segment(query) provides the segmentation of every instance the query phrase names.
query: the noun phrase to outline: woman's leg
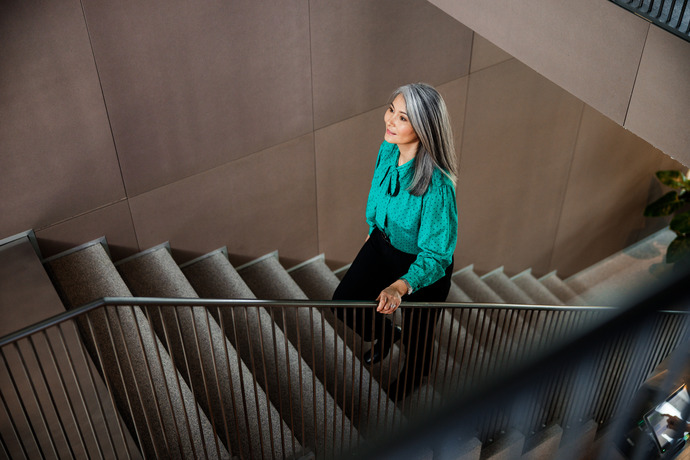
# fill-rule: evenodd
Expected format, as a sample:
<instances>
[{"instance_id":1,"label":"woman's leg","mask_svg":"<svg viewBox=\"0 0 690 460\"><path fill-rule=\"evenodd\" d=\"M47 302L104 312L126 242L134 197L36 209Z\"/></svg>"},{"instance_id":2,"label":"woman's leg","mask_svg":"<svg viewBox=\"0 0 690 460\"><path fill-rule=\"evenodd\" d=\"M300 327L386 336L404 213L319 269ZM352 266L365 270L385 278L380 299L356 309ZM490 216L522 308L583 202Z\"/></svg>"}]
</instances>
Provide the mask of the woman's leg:
<instances>
[{"instance_id":1,"label":"woman's leg","mask_svg":"<svg viewBox=\"0 0 690 460\"><path fill-rule=\"evenodd\" d=\"M388 258L386 243L376 229L361 249L337 288L333 295L333 300L374 301L382 290L396 280L400 275L396 272L391 272L391 267L395 267ZM376 314L374 305L370 308L334 308L336 315L357 333L366 341L370 341L379 336L383 327L384 314Z\"/></svg>"}]
</instances>

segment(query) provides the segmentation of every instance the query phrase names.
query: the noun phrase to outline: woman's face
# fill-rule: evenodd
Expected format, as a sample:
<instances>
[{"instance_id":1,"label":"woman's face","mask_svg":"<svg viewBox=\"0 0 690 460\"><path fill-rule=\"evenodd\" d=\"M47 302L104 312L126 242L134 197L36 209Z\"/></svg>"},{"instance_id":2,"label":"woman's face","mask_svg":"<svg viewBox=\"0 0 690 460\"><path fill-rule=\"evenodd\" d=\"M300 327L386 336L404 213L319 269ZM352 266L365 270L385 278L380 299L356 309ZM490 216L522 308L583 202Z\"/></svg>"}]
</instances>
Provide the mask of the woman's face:
<instances>
[{"instance_id":1,"label":"woman's face","mask_svg":"<svg viewBox=\"0 0 690 460\"><path fill-rule=\"evenodd\" d=\"M399 148L408 146L416 148L419 140L410 122L406 112L406 105L402 94L398 94L388 108L384 116L386 131L384 138L389 143L397 144Z\"/></svg>"}]
</instances>

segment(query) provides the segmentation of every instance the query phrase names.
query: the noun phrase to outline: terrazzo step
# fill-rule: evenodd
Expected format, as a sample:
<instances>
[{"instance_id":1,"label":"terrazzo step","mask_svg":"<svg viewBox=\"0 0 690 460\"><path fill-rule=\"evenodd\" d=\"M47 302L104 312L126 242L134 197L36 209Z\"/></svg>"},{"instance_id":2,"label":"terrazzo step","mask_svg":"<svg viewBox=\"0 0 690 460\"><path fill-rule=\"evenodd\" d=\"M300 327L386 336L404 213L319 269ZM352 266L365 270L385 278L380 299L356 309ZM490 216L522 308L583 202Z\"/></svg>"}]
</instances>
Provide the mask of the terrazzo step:
<instances>
[{"instance_id":1,"label":"terrazzo step","mask_svg":"<svg viewBox=\"0 0 690 460\"><path fill-rule=\"evenodd\" d=\"M554 294L543 284L531 274L531 269L527 269L511 278L511 281L528 295L536 304L543 305L552 305L556 306L560 305L564 305L563 301Z\"/></svg>"},{"instance_id":2,"label":"terrazzo step","mask_svg":"<svg viewBox=\"0 0 690 460\"><path fill-rule=\"evenodd\" d=\"M558 276L556 271L549 273L538 279L539 282L543 284L546 288L566 305L586 305L584 299L580 298L576 292L570 287Z\"/></svg>"},{"instance_id":3,"label":"terrazzo step","mask_svg":"<svg viewBox=\"0 0 690 460\"><path fill-rule=\"evenodd\" d=\"M292 314L288 309L285 315L285 322L280 318L276 318L287 337L301 352L301 354L327 389L359 430L362 435L366 437L375 433L379 427L392 426L394 421L400 421L403 416L390 401L386 394L374 380L369 372L317 309L296 308ZM306 295L278 261L278 254L274 252L236 269L255 295L262 299L284 299L307 300Z\"/></svg>"},{"instance_id":4,"label":"terrazzo step","mask_svg":"<svg viewBox=\"0 0 690 460\"><path fill-rule=\"evenodd\" d=\"M340 280L342 280L347 272L351 266L351 264L348 264L344 266L337 269L333 272L336 277Z\"/></svg>"},{"instance_id":5,"label":"terrazzo step","mask_svg":"<svg viewBox=\"0 0 690 460\"><path fill-rule=\"evenodd\" d=\"M291 268L287 271L300 288L310 300L331 300L334 292L341 281L326 264L324 255L322 254Z\"/></svg>"},{"instance_id":6,"label":"terrazzo step","mask_svg":"<svg viewBox=\"0 0 690 460\"><path fill-rule=\"evenodd\" d=\"M483 447L481 455L481 460L511 460L520 459L522 454L525 441L525 437L519 432L515 430L511 430L503 435L495 441L490 444Z\"/></svg>"},{"instance_id":7,"label":"terrazzo step","mask_svg":"<svg viewBox=\"0 0 690 460\"><path fill-rule=\"evenodd\" d=\"M484 282L473 270L473 264L454 273L452 279L462 291L470 297L474 302L483 303L506 303L504 299L503 299Z\"/></svg>"},{"instance_id":8,"label":"terrazzo step","mask_svg":"<svg viewBox=\"0 0 690 460\"><path fill-rule=\"evenodd\" d=\"M290 443L283 443L283 438L291 440L293 434L288 426L282 421L278 412L261 389L252 384L253 376L208 310L203 307L165 308L152 309L150 317L156 332L161 339L165 338L174 362L190 384L200 404L233 455L241 454L246 457L263 457L274 452L280 456L290 456L296 453ZM194 298L198 296L173 259L166 244L160 245L119 262L116 266L123 279L134 294L141 297ZM295 451L301 451L301 446L294 446Z\"/></svg>"},{"instance_id":9,"label":"terrazzo step","mask_svg":"<svg viewBox=\"0 0 690 460\"><path fill-rule=\"evenodd\" d=\"M593 420L589 420L580 426L567 431L563 435L556 458L560 460L583 460L588 458L594 444L598 428L598 424Z\"/></svg>"},{"instance_id":10,"label":"terrazzo step","mask_svg":"<svg viewBox=\"0 0 690 460\"><path fill-rule=\"evenodd\" d=\"M640 282L646 284L656 279L650 272L650 267L655 264L659 264L663 262L668 245L676 236L674 232L665 228L603 260L581 271L565 280L565 283L580 295L593 289L604 282L610 282L612 277L617 275L616 289L636 288ZM601 291L606 288L602 286L597 289L596 294L602 296ZM620 275L625 272L625 276Z\"/></svg>"},{"instance_id":11,"label":"terrazzo step","mask_svg":"<svg viewBox=\"0 0 690 460\"><path fill-rule=\"evenodd\" d=\"M311 300L330 300L341 280L326 266L324 256L320 255L292 268L287 271L307 296ZM371 348L372 343L362 341L360 336L336 318L331 309L320 309L327 322L333 326L338 334L360 360L365 352ZM398 369L398 359L401 352L400 348L396 342L392 347L387 358L380 363L370 367L370 373L377 380L381 382L388 381L390 375ZM394 366L388 366L391 361Z\"/></svg>"},{"instance_id":12,"label":"terrazzo step","mask_svg":"<svg viewBox=\"0 0 690 460\"><path fill-rule=\"evenodd\" d=\"M109 381L109 387L130 431L135 434L145 457L196 457L227 458L229 454L214 432L209 420L199 408L189 387L177 370L162 344L151 329L144 313L137 306L130 309L97 309L78 321L86 348ZM131 293L113 265L103 245L104 240L90 243L47 260L45 264L68 309L80 306L106 296L130 297Z\"/></svg>"},{"instance_id":13,"label":"terrazzo step","mask_svg":"<svg viewBox=\"0 0 690 460\"><path fill-rule=\"evenodd\" d=\"M326 446L335 446L336 451L340 452L359 442L359 434L330 395L292 344L287 340L266 309L259 307L210 308L211 313L223 326L226 334L269 397L275 407L281 407L285 422L291 426L303 444L318 455L327 451ZM180 268L197 293L204 298L233 299L251 299L256 298L229 261L225 250L221 249L185 264ZM328 424L332 419L337 427L337 437L333 439L333 427Z\"/></svg>"},{"instance_id":14,"label":"terrazzo step","mask_svg":"<svg viewBox=\"0 0 690 460\"><path fill-rule=\"evenodd\" d=\"M558 456L558 450L563 434L563 430L558 424L553 424L536 433L536 434L525 440L524 452L520 459L523 460L556 460L562 458Z\"/></svg>"},{"instance_id":15,"label":"terrazzo step","mask_svg":"<svg viewBox=\"0 0 690 460\"><path fill-rule=\"evenodd\" d=\"M504 272L503 266L496 269L482 276L481 280L485 282L497 295L507 303L528 305L536 302L514 283L511 280Z\"/></svg>"},{"instance_id":16,"label":"terrazzo step","mask_svg":"<svg viewBox=\"0 0 690 460\"><path fill-rule=\"evenodd\" d=\"M0 437L5 458L37 458L42 456L91 458L101 456L102 450L124 457L131 453L134 458L142 458L128 429L121 430L121 420L118 411L107 396L106 385L90 357L83 351L81 338L75 323L67 321L57 328L52 327L30 338L22 339L2 348L0 363L0 397L4 404L0 405ZM66 311L41 261L33 232L29 231L0 240L0 336L1 337ZM71 405L71 400L75 397L79 398L80 404ZM38 403L47 409L44 413L37 408ZM79 395L74 395L74 388L80 388Z\"/></svg>"}]
</instances>

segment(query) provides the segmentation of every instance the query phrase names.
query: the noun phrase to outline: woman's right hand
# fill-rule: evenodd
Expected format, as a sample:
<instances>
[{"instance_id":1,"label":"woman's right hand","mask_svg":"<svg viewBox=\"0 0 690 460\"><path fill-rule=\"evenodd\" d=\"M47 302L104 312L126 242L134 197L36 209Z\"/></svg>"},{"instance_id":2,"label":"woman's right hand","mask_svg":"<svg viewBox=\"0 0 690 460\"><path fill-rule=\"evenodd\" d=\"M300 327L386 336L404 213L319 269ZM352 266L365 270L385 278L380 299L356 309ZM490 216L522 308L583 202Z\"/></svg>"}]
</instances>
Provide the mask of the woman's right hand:
<instances>
[{"instance_id":1,"label":"woman's right hand","mask_svg":"<svg viewBox=\"0 0 690 460\"><path fill-rule=\"evenodd\" d=\"M365 243L369 240L370 236L370 234L369 234L366 236Z\"/></svg>"}]
</instances>

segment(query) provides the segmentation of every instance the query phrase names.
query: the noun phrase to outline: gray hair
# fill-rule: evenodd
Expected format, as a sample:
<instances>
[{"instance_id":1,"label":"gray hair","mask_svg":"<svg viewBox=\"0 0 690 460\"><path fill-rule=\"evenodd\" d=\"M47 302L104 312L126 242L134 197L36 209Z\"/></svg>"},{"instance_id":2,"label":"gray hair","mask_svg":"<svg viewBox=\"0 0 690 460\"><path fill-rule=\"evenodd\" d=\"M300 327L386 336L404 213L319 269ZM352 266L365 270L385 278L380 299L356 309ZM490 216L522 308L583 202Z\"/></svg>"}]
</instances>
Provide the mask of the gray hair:
<instances>
[{"instance_id":1,"label":"gray hair","mask_svg":"<svg viewBox=\"0 0 690 460\"><path fill-rule=\"evenodd\" d=\"M389 101L390 104L400 93L405 100L407 115L420 142L416 156L414 177L407 191L419 197L425 193L430 183L434 168L439 168L455 185L457 180L457 159L455 151L450 118L444 100L435 88L423 83L413 83L401 87L394 91Z\"/></svg>"}]
</instances>

